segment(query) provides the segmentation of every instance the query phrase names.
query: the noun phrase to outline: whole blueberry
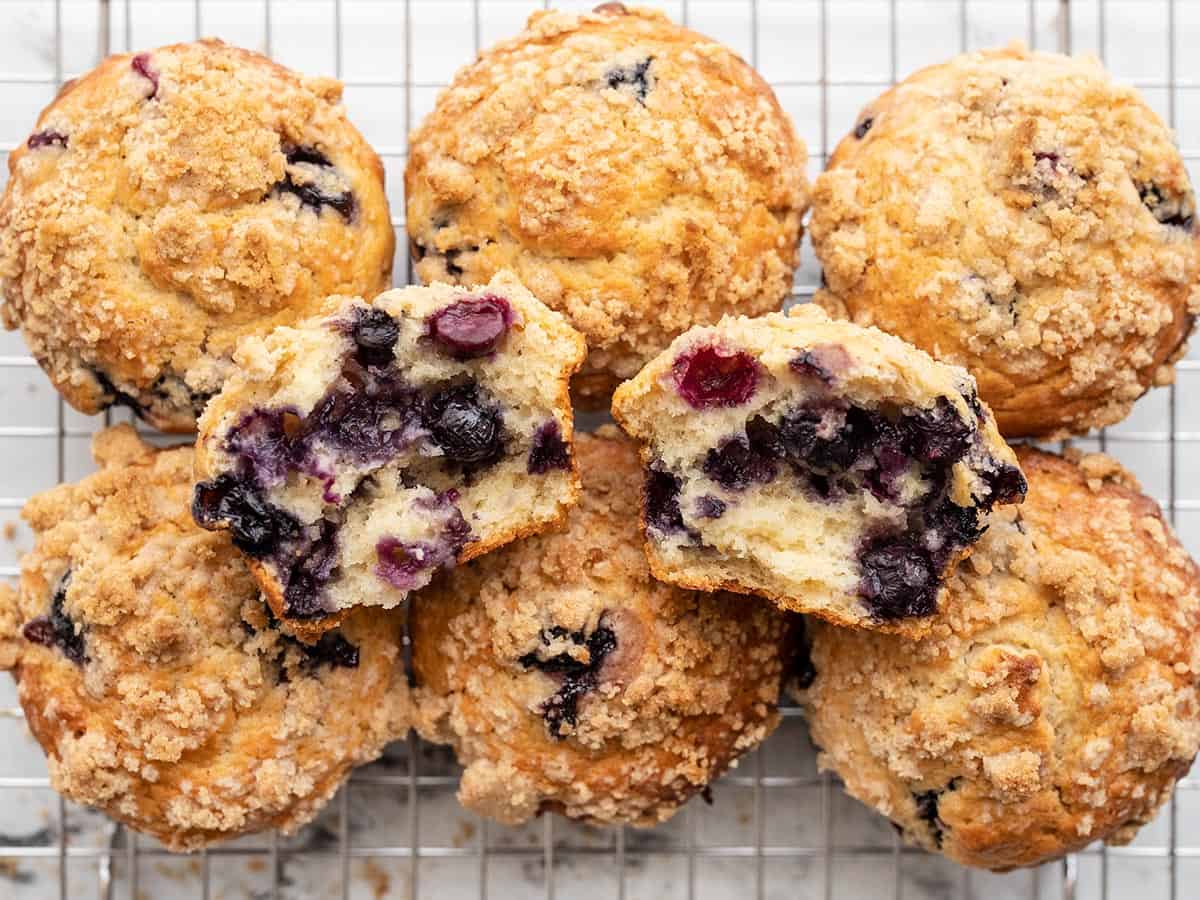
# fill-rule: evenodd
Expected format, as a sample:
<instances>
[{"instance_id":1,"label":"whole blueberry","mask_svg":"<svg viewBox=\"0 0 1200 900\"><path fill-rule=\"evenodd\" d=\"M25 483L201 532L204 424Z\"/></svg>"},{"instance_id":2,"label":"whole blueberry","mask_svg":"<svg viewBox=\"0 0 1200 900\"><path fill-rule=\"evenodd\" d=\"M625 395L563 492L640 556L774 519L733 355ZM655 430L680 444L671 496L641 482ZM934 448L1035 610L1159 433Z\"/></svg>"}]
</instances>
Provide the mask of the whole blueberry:
<instances>
[{"instance_id":1,"label":"whole blueberry","mask_svg":"<svg viewBox=\"0 0 1200 900\"><path fill-rule=\"evenodd\" d=\"M427 322L428 335L442 352L454 359L463 360L486 356L494 352L513 321L512 309L507 300L494 294L486 294L479 297L460 300L431 315Z\"/></svg>"},{"instance_id":2,"label":"whole blueberry","mask_svg":"<svg viewBox=\"0 0 1200 900\"><path fill-rule=\"evenodd\" d=\"M448 388L431 397L426 407L425 424L436 444L441 448L447 459L455 463L477 465L497 461L503 452L503 430L501 413L481 399L478 386L473 382Z\"/></svg>"},{"instance_id":3,"label":"whole blueberry","mask_svg":"<svg viewBox=\"0 0 1200 900\"><path fill-rule=\"evenodd\" d=\"M748 401L756 390L759 374L759 365L753 357L743 351L731 350L715 345L708 345L681 354L672 365L678 393L694 408L735 407Z\"/></svg>"}]
</instances>

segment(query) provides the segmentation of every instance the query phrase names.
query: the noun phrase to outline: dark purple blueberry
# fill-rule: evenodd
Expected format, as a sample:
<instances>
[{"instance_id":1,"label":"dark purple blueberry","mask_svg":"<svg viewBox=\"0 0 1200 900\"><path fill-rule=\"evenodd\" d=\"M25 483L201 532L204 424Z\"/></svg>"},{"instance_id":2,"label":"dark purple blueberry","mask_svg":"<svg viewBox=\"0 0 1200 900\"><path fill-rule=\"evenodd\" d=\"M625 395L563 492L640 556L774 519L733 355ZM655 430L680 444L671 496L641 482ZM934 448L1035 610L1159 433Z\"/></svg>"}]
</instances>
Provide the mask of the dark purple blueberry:
<instances>
[{"instance_id":1,"label":"dark purple blueberry","mask_svg":"<svg viewBox=\"0 0 1200 900\"><path fill-rule=\"evenodd\" d=\"M718 519L723 515L727 508L725 503L718 498L710 495L702 495L696 499L696 515L701 518L714 519Z\"/></svg>"},{"instance_id":2,"label":"dark purple blueberry","mask_svg":"<svg viewBox=\"0 0 1200 900\"><path fill-rule=\"evenodd\" d=\"M503 298L490 293L479 297L464 299L448 306L431 315L427 322L428 334L443 352L454 359L463 360L482 357L493 353L513 321L511 305Z\"/></svg>"},{"instance_id":3,"label":"dark purple blueberry","mask_svg":"<svg viewBox=\"0 0 1200 900\"><path fill-rule=\"evenodd\" d=\"M152 89L146 98L148 100L156 97L159 86L159 74L150 65L150 57L148 53L141 53L134 56L131 62L132 69L151 83Z\"/></svg>"},{"instance_id":4,"label":"dark purple blueberry","mask_svg":"<svg viewBox=\"0 0 1200 900\"><path fill-rule=\"evenodd\" d=\"M343 380L320 401L310 414L305 424L307 443L319 442L350 454L362 461L388 459L411 440L414 429L420 427L422 412L420 395L391 373L388 377L378 377L370 371L358 368L352 359L343 368Z\"/></svg>"},{"instance_id":5,"label":"dark purple blueberry","mask_svg":"<svg viewBox=\"0 0 1200 900\"><path fill-rule=\"evenodd\" d=\"M602 617L597 627L589 636L580 631L568 633L563 627L557 626L541 633L541 642L545 646L568 637L573 644L586 646L588 653L587 662L580 660L565 651L549 658L542 658L535 649L517 660L525 669L534 668L561 680L558 690L542 704L541 713L552 736L557 739L564 739L566 727L576 725L579 699L596 687L599 681L599 673L605 659L617 646L617 636Z\"/></svg>"},{"instance_id":6,"label":"dark purple blueberry","mask_svg":"<svg viewBox=\"0 0 1200 900\"><path fill-rule=\"evenodd\" d=\"M625 87L631 87L639 103L643 105L648 92L650 90L649 71L654 58L650 56L632 64L610 68L605 74L607 85L610 89L619 90Z\"/></svg>"},{"instance_id":7,"label":"dark purple blueberry","mask_svg":"<svg viewBox=\"0 0 1200 900\"><path fill-rule=\"evenodd\" d=\"M214 480L197 484L194 491L192 511L196 522L203 527L211 529L226 523L231 530L235 545L252 557L260 558L274 552L280 544L295 537L299 532L299 524L287 513L269 504L260 492L246 482L230 474L223 474Z\"/></svg>"},{"instance_id":8,"label":"dark purple blueberry","mask_svg":"<svg viewBox=\"0 0 1200 900\"><path fill-rule=\"evenodd\" d=\"M40 616L25 624L22 633L26 640L47 647L56 647L72 662L80 666L87 661L84 638L83 634L65 612L65 600L71 577L70 570L61 579L52 596L50 610L47 616Z\"/></svg>"},{"instance_id":9,"label":"dark purple blueberry","mask_svg":"<svg viewBox=\"0 0 1200 900\"><path fill-rule=\"evenodd\" d=\"M32 134L27 141L27 145L29 149L36 149L42 147L56 145L65 148L68 143L68 136L53 130L45 130Z\"/></svg>"},{"instance_id":10,"label":"dark purple blueberry","mask_svg":"<svg viewBox=\"0 0 1200 900\"><path fill-rule=\"evenodd\" d=\"M820 360L819 355L810 350L803 350L789 362L789 368L794 372L803 376L814 378L828 385L833 383L834 379L833 373L826 368Z\"/></svg>"},{"instance_id":11,"label":"dark purple blueberry","mask_svg":"<svg viewBox=\"0 0 1200 900\"><path fill-rule=\"evenodd\" d=\"M939 396L934 408L901 415L898 424L903 444L903 450L920 461L946 465L953 465L966 454L975 431L969 422L965 422L947 398Z\"/></svg>"},{"instance_id":12,"label":"dark purple blueberry","mask_svg":"<svg viewBox=\"0 0 1200 900\"><path fill-rule=\"evenodd\" d=\"M308 663L313 666L328 665L332 667L357 668L360 661L359 649L345 638L341 633L334 631L323 633L316 644L309 645L297 642Z\"/></svg>"},{"instance_id":13,"label":"dark purple blueberry","mask_svg":"<svg viewBox=\"0 0 1200 900\"><path fill-rule=\"evenodd\" d=\"M681 482L677 477L665 471L652 467L646 470L643 498L646 526L667 534L684 530L684 526L679 504L679 494L681 490Z\"/></svg>"},{"instance_id":14,"label":"dark purple blueberry","mask_svg":"<svg viewBox=\"0 0 1200 900\"><path fill-rule=\"evenodd\" d=\"M861 577L859 592L874 617L886 620L929 615L935 612L939 573L935 572L930 553L904 536L888 536L872 540L860 554Z\"/></svg>"},{"instance_id":15,"label":"dark purple blueberry","mask_svg":"<svg viewBox=\"0 0 1200 900\"><path fill-rule=\"evenodd\" d=\"M850 467L868 449L880 428L873 415L854 406L845 411L830 406L816 406L790 411L780 420L779 431L792 461L835 473Z\"/></svg>"},{"instance_id":16,"label":"dark purple blueberry","mask_svg":"<svg viewBox=\"0 0 1200 900\"><path fill-rule=\"evenodd\" d=\"M352 219L357 208L353 193L348 190L335 194L324 193L313 181L296 182L291 172L286 172L283 180L273 186L274 191L294 194L300 201L302 205L310 208L319 215L323 207L331 207L347 220ZM320 168L332 168L334 164L319 150L312 147L286 145L282 148L289 165L304 165Z\"/></svg>"},{"instance_id":17,"label":"dark purple blueberry","mask_svg":"<svg viewBox=\"0 0 1200 900\"><path fill-rule=\"evenodd\" d=\"M309 538L297 548L290 568L286 573L284 592L284 603L286 614L294 618L316 618L329 614L323 595L325 585L335 576L340 556L337 539L338 525L330 520L321 520L316 538Z\"/></svg>"},{"instance_id":18,"label":"dark purple blueberry","mask_svg":"<svg viewBox=\"0 0 1200 900\"><path fill-rule=\"evenodd\" d=\"M939 804L941 795L948 791L956 790L958 779L952 779L944 788L911 793L916 808L917 816L928 824L937 847L941 848L943 840L943 833L947 826L939 817Z\"/></svg>"},{"instance_id":19,"label":"dark purple blueberry","mask_svg":"<svg viewBox=\"0 0 1200 900\"><path fill-rule=\"evenodd\" d=\"M364 366L386 367L394 361L394 348L399 336L399 328L397 322L383 310L374 307L366 308L359 307L355 310L352 336L356 346L356 356L360 364Z\"/></svg>"},{"instance_id":20,"label":"dark purple blueberry","mask_svg":"<svg viewBox=\"0 0 1200 900\"><path fill-rule=\"evenodd\" d=\"M1002 504L1019 502L1025 497L1028 483L1019 469L1006 463L998 463L995 467L981 471L981 477L990 490L989 496L981 503L989 510L996 503Z\"/></svg>"},{"instance_id":21,"label":"dark purple blueberry","mask_svg":"<svg viewBox=\"0 0 1200 900\"><path fill-rule=\"evenodd\" d=\"M986 526L981 526L979 512L976 507L962 507L944 496L926 512L924 526L932 535L942 556L947 558L957 549L973 544L986 531Z\"/></svg>"},{"instance_id":22,"label":"dark purple blueberry","mask_svg":"<svg viewBox=\"0 0 1200 900\"><path fill-rule=\"evenodd\" d=\"M757 386L759 365L753 357L742 351L728 351L716 345L709 345L681 354L673 363L673 372L679 394L694 408L735 407L748 401L753 395Z\"/></svg>"},{"instance_id":23,"label":"dark purple blueberry","mask_svg":"<svg viewBox=\"0 0 1200 900\"><path fill-rule=\"evenodd\" d=\"M854 130L855 139L862 140L870 130L874 123L874 119L868 116L859 121Z\"/></svg>"},{"instance_id":24,"label":"dark purple blueberry","mask_svg":"<svg viewBox=\"0 0 1200 900\"><path fill-rule=\"evenodd\" d=\"M503 454L503 434L502 417L499 410L480 399L478 386L472 381L465 384L447 388L430 398L426 406L425 424L435 442L442 450L449 461L465 465L482 465L494 462Z\"/></svg>"},{"instance_id":25,"label":"dark purple blueberry","mask_svg":"<svg viewBox=\"0 0 1200 900\"><path fill-rule=\"evenodd\" d=\"M1143 204L1161 224L1186 230L1191 230L1194 220L1194 202L1189 191L1181 194L1167 191L1153 183L1138 185L1140 199Z\"/></svg>"},{"instance_id":26,"label":"dark purple blueberry","mask_svg":"<svg viewBox=\"0 0 1200 900\"><path fill-rule=\"evenodd\" d=\"M759 453L751 446L748 438L740 435L725 441L717 448L708 451L702 466L703 473L728 490L742 490L755 483L768 483L776 477L777 467L773 458Z\"/></svg>"},{"instance_id":27,"label":"dark purple blueberry","mask_svg":"<svg viewBox=\"0 0 1200 900\"><path fill-rule=\"evenodd\" d=\"M571 464L570 448L563 439L557 422L552 420L541 425L535 430L527 463L527 471L531 474L542 475L554 469L565 470L569 469Z\"/></svg>"},{"instance_id":28,"label":"dark purple blueberry","mask_svg":"<svg viewBox=\"0 0 1200 900\"><path fill-rule=\"evenodd\" d=\"M296 466L296 449L292 442L295 436L288 433L289 428L299 427L299 417L288 411L276 409L265 410L261 409L247 413L227 434L224 447L229 453L238 457L243 466L247 467L254 483L260 487L270 487L283 483L289 470Z\"/></svg>"}]
</instances>

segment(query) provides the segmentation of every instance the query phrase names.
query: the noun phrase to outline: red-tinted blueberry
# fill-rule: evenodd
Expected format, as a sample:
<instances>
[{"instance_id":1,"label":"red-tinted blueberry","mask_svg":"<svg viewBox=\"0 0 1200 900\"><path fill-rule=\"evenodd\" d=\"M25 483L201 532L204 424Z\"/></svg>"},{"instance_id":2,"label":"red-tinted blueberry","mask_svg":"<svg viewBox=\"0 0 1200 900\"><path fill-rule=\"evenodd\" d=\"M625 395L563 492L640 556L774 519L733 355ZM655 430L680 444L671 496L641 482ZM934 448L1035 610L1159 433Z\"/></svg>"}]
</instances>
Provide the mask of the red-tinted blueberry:
<instances>
[{"instance_id":1,"label":"red-tinted blueberry","mask_svg":"<svg viewBox=\"0 0 1200 900\"><path fill-rule=\"evenodd\" d=\"M494 352L513 321L513 313L510 305L504 298L491 294L486 294L480 297L460 300L432 314L427 321L428 334L441 351L452 358L462 360L482 357Z\"/></svg>"},{"instance_id":2,"label":"red-tinted blueberry","mask_svg":"<svg viewBox=\"0 0 1200 900\"><path fill-rule=\"evenodd\" d=\"M872 615L877 618L887 620L930 615L936 611L936 600L939 584L930 553L905 536L889 536L872 540L860 553L861 578L859 592Z\"/></svg>"},{"instance_id":3,"label":"red-tinted blueberry","mask_svg":"<svg viewBox=\"0 0 1200 900\"><path fill-rule=\"evenodd\" d=\"M153 69L150 63L150 55L147 53L141 53L134 56L131 62L132 69L150 82L152 89L145 99L154 99L157 94L159 86L159 73Z\"/></svg>"},{"instance_id":4,"label":"red-tinted blueberry","mask_svg":"<svg viewBox=\"0 0 1200 900\"><path fill-rule=\"evenodd\" d=\"M541 425L535 430L527 462L527 473L541 475L553 470L565 470L570 468L571 461L570 448L563 439L557 422L552 420Z\"/></svg>"},{"instance_id":5,"label":"red-tinted blueberry","mask_svg":"<svg viewBox=\"0 0 1200 900\"><path fill-rule=\"evenodd\" d=\"M756 390L759 374L759 365L753 357L743 351L729 350L716 345L708 345L681 354L673 363L673 373L678 393L694 408L735 407L748 401Z\"/></svg>"}]
</instances>

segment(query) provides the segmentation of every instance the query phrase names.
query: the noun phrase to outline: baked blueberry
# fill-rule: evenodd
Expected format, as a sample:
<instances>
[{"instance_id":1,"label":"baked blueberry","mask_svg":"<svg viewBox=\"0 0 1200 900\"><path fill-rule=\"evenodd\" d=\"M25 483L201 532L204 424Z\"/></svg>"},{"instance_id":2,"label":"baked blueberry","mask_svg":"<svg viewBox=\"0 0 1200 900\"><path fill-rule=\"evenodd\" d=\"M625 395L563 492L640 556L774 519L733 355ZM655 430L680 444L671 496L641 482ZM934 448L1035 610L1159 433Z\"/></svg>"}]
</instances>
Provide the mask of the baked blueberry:
<instances>
[{"instance_id":1,"label":"baked blueberry","mask_svg":"<svg viewBox=\"0 0 1200 900\"><path fill-rule=\"evenodd\" d=\"M68 136L52 129L48 129L32 134L27 141L27 146L31 149L35 149L48 146L57 146L65 148L68 144Z\"/></svg>"},{"instance_id":2,"label":"baked blueberry","mask_svg":"<svg viewBox=\"0 0 1200 900\"><path fill-rule=\"evenodd\" d=\"M245 367L205 409L197 456L196 520L207 528L231 528L237 546L256 560L255 570L277 616L310 640L337 624L341 612L356 605L396 606L445 569L557 521L576 496L577 478L571 456L572 422L567 383L585 350L578 334L507 274L476 290L437 285L386 292L371 301L331 296L313 318L243 344L238 354Z\"/></svg>"},{"instance_id":3,"label":"baked blueberry","mask_svg":"<svg viewBox=\"0 0 1200 900\"><path fill-rule=\"evenodd\" d=\"M787 315L732 319L686 332L614 395L613 417L643 444L648 461L644 499L647 551L656 576L681 587L709 590L721 588L768 597L785 609L817 615L846 625L921 634L939 608L944 580L984 531L994 506L1021 501L1025 490L1021 473L966 372L937 362L919 350L877 330L832 321L818 308L802 305Z\"/></svg>"},{"instance_id":4,"label":"baked blueberry","mask_svg":"<svg viewBox=\"0 0 1200 900\"><path fill-rule=\"evenodd\" d=\"M654 57L650 56L634 63L612 67L605 74L605 78L608 88L616 90L627 88L632 90L639 103L644 105L646 97L652 85L652 76L650 70Z\"/></svg>"}]
</instances>

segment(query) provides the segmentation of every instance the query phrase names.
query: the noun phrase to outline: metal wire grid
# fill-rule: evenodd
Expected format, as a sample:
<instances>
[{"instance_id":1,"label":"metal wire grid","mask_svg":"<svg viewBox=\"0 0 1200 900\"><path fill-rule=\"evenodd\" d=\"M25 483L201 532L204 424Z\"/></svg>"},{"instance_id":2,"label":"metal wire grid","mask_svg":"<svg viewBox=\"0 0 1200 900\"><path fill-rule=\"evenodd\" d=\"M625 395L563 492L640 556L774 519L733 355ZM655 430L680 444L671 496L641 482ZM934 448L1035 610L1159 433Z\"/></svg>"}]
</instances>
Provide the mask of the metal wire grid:
<instances>
[{"instance_id":1,"label":"metal wire grid","mask_svg":"<svg viewBox=\"0 0 1200 900\"><path fill-rule=\"evenodd\" d=\"M340 897L352 895L351 860L396 858L408 861L408 897L421 896L420 860L461 859L464 873L474 860L482 899L489 895L489 869L498 858L517 857L541 861L542 883L537 893L549 899L564 894L557 883L556 868L573 857L610 857L616 869L616 897L628 897L627 865L630 855L684 856L684 888L690 900L704 892L697 871L701 859L751 860L753 883L738 887L735 896L767 897L765 866L773 859L815 860L821 875L820 895L830 900L840 892L834 861L879 858L891 860L891 896L899 900L905 892L904 867L926 858L893 839L890 847L834 846L836 781L828 776L767 775L762 752L752 755L749 774L726 776L721 783L752 791L752 843L701 844L696 833L701 812L694 802L684 812L684 838L678 846L643 848L633 832L616 829L611 847L561 847L555 831L564 827L551 816L542 817L540 847L495 846L496 828L480 818L473 846L429 845L421 840L422 789L453 789L455 774L420 774L422 747L416 738L408 739L406 775L360 770L351 778L351 788L404 788L406 796L408 843L354 847L350 826L350 789L342 789L332 807L336 824L330 847L321 850L288 848L277 834L271 834L265 847L210 850L200 854L196 883L180 886L180 895L212 897L213 863L228 855L263 857L271 875L268 897L282 896L281 861L291 855L323 856L338 866ZM49 860L57 862L56 893L62 898L74 897L69 862L93 861L101 898L141 896L139 872L146 860L170 856L163 848L141 846L136 835L114 824L107 846L74 846L69 839L68 803L57 797L53 840L40 846L0 846L0 861ZM1090 849L1030 873L1005 896L1076 898L1081 862L1098 859L1100 871L1095 896L1108 900L1112 866L1137 859L1166 861L1170 899L1200 896L1200 887L1179 878L1179 861L1200 858L1200 845L1180 845L1178 804L1173 800L1164 812L1168 832L1165 846ZM901 0L888 0L889 80L836 80L830 79L829 0L799 0L816 8L819 33L816 80L774 81L776 87L816 88L819 96L819 142L813 161L823 164L830 147L830 90L836 88L884 88L896 81ZM770 845L766 839L765 793L780 788L818 789L822 841L788 846ZM1200 511L1200 500L1179 499L1178 446L1200 443L1200 431L1179 430L1177 388L1168 388L1165 428L1099 435L1095 443L1106 449L1115 444L1166 444L1169 454L1165 507L1174 523L1180 511ZM1011 0L1025 9L1027 43L1038 46L1039 14L1056 16L1055 50L1072 51L1072 13L1078 14L1084 0ZM87 437L92 429L68 426L68 413L58 398L55 426L0 426L0 438L36 438L53 441L58 481L65 479L67 438ZM441 86L413 80L413 0L403 0L404 68L401 80L371 79L352 81L351 85L399 88L404 92L404 131L411 132L413 89ZM1178 90L1185 85L1176 78L1176 23L1178 0L1147 0L1165 5L1167 18L1166 81L1135 81L1143 89L1166 89L1167 117L1174 128ZM44 0L53 8L53 76L0 75L0 86L28 84L61 85L64 79L63 0ZM114 29L114 6L123 5L122 49L132 48L132 0L97 0L99 59L109 52ZM274 40L273 12L284 0L245 3L244 16L261 15L264 51L271 54ZM334 75L342 77L344 4L352 0L325 0L332 4ZM957 22L958 51L967 48L971 9L970 0L942 0ZM976 896L981 876L959 868L944 896ZM759 1L745 0L745 14L750 20L750 62L759 65ZM1108 45L1108 0L1091 0L1100 55ZM46 777L0 777L0 796L15 789L46 789ZM185 0L192 6L192 29L196 37L206 34L204 0ZM474 50L481 48L481 0L472 0L470 25ZM0 355L0 371L37 367L29 356ZM792 299L807 300L817 287L803 271ZM0 497L0 510L19 510L24 497ZM681 0L683 23L704 0ZM406 157L407 148L379 147L382 156ZM22 719L20 707L0 709L0 719ZM407 257L397 268L406 283L413 280ZM1182 372L1200 371L1200 358L1181 362ZM1200 778L1181 780L1179 791L1196 791ZM0 577L14 578L16 566L0 566ZM799 716L796 707L784 708L785 723ZM397 215L392 224L403 236L404 220Z\"/></svg>"}]
</instances>

